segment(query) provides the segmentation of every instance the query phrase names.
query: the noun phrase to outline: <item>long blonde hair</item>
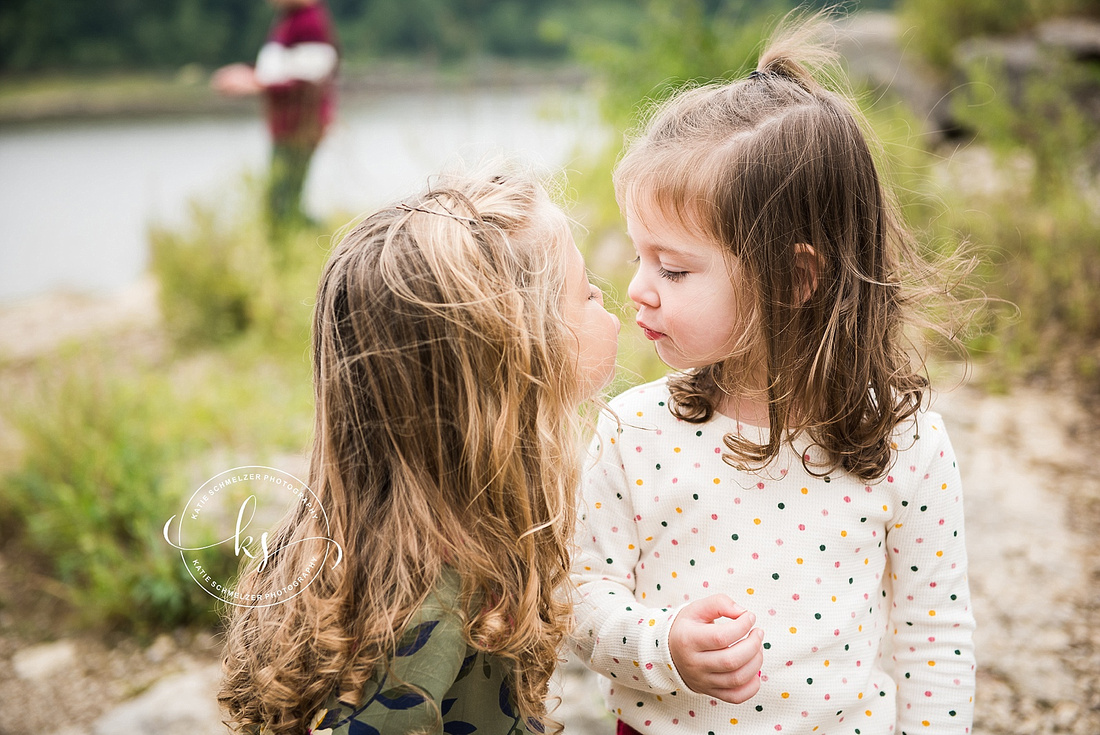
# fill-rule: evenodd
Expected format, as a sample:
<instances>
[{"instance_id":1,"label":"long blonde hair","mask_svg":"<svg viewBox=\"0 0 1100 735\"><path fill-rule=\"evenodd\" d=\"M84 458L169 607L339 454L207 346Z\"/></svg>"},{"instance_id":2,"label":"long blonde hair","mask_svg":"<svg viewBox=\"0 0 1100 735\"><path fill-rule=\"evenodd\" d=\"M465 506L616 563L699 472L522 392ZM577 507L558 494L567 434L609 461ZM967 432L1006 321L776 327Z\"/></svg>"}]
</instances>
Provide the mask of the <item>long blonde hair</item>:
<instances>
[{"instance_id":1,"label":"long blonde hair","mask_svg":"<svg viewBox=\"0 0 1100 735\"><path fill-rule=\"evenodd\" d=\"M883 475L892 461L891 436L897 424L919 410L928 386L905 335L907 324L928 325L917 309L928 296L943 295L946 266L930 266L922 257L876 167L873 138L851 98L825 88L808 69L829 70L836 54L820 40L828 15L790 16L761 54L756 70L747 79L684 90L654 108L641 134L633 140L613 174L620 207L659 212L719 246L734 261L747 293L745 330L726 360L670 377L671 408L678 417L689 422L708 422L725 394L752 394L754 375L765 387L771 433L763 445L732 434L726 437L727 461L739 467L766 465L794 435L804 431L827 454L827 465L806 469L821 476L839 467L869 482ZM817 263L816 284L804 299L805 276L796 263L800 244L811 246Z\"/></svg>"},{"instance_id":2,"label":"long blonde hair","mask_svg":"<svg viewBox=\"0 0 1100 735\"><path fill-rule=\"evenodd\" d=\"M441 177L425 192L373 214L348 233L332 253L320 281L312 328L316 416L309 484L328 514L329 531L303 507L284 520L270 543L279 551L262 573L254 564L244 572L239 591L248 595L281 588L310 557L310 544L293 541L329 534L343 545L345 560L333 570L330 563L303 593L280 605L236 609L230 619L220 699L236 728L262 724L270 734L301 732L332 692L355 698L378 665L384 665L399 636L448 565L462 577L461 611L469 644L512 662L512 684L522 716L544 721L547 684L572 618L566 594L578 472L576 342L562 315L566 221L533 177L513 171L501 175Z\"/></svg>"}]
</instances>

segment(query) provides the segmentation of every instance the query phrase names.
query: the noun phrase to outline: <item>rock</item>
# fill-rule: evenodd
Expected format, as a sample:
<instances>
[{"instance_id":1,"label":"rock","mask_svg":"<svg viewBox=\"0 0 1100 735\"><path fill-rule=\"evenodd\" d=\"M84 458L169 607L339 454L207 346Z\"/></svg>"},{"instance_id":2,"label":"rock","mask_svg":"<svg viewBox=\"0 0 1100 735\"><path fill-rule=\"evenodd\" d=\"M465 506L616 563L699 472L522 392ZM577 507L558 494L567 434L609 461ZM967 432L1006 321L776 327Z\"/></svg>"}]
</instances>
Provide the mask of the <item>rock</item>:
<instances>
[{"instance_id":1,"label":"rock","mask_svg":"<svg viewBox=\"0 0 1100 735\"><path fill-rule=\"evenodd\" d=\"M161 634L154 640L153 644L146 649L144 654L147 660L153 663L160 663L166 659L176 651L176 646L171 637L165 634Z\"/></svg>"},{"instance_id":2,"label":"rock","mask_svg":"<svg viewBox=\"0 0 1100 735\"><path fill-rule=\"evenodd\" d=\"M99 339L133 330L152 333L160 324L159 285L150 274L132 286L112 294L99 296L67 292L58 292L36 296L5 305L0 311L0 355L15 362L27 362L50 353L70 339Z\"/></svg>"},{"instance_id":3,"label":"rock","mask_svg":"<svg viewBox=\"0 0 1100 735\"><path fill-rule=\"evenodd\" d=\"M1056 727L1064 731L1068 731L1071 726L1078 720L1079 714L1079 706L1073 702L1067 701L1061 701L1055 705L1052 718Z\"/></svg>"},{"instance_id":4,"label":"rock","mask_svg":"<svg viewBox=\"0 0 1100 735\"><path fill-rule=\"evenodd\" d=\"M969 97L969 104L982 105L992 97L1006 95L1013 106L1039 109L1029 93L1029 86L1041 89L1050 88L1053 94L1064 93L1071 108L1081 112L1092 124L1100 124L1100 84L1085 62L1100 58L1100 24L1078 19L1065 19L1058 21L1049 21L1038 31L1039 37L975 38L964 41L956 49L954 61L960 82L954 93ZM1053 109L1043 109L1042 115L1055 121L1061 116ZM986 89L991 82L996 89Z\"/></svg>"},{"instance_id":5,"label":"rock","mask_svg":"<svg viewBox=\"0 0 1100 735\"><path fill-rule=\"evenodd\" d=\"M1037 41L1027 37L1005 38L990 38L980 37L966 40L959 44L955 53L955 65L964 71L976 64L984 66L994 64L1014 78L1024 76L1038 71L1044 66L1044 57Z\"/></svg>"},{"instance_id":6,"label":"rock","mask_svg":"<svg viewBox=\"0 0 1100 735\"><path fill-rule=\"evenodd\" d=\"M217 653L221 651L222 643L215 635L207 631L199 631L195 635L190 647L194 649L203 652L213 652Z\"/></svg>"},{"instance_id":7,"label":"rock","mask_svg":"<svg viewBox=\"0 0 1100 735\"><path fill-rule=\"evenodd\" d=\"M1010 655L1005 656L1005 674L1009 681L1017 692L1025 692L1029 701L1049 703L1060 701L1070 692L1075 691L1075 684L1072 672L1056 657L1048 656L1038 659L1030 655Z\"/></svg>"},{"instance_id":8,"label":"rock","mask_svg":"<svg viewBox=\"0 0 1100 735\"><path fill-rule=\"evenodd\" d=\"M903 100L923 126L925 133L935 136L953 132L957 126L948 103L949 92L914 51L904 49L898 20L893 14L878 12L861 12L837 23L837 48L846 62L850 78L875 88L888 89Z\"/></svg>"},{"instance_id":9,"label":"rock","mask_svg":"<svg viewBox=\"0 0 1100 735\"><path fill-rule=\"evenodd\" d=\"M556 671L550 687L551 701L553 707L553 697L560 697L561 704L559 709L550 713L551 717L561 722L565 727L565 733L582 734L608 733L614 731L614 719L605 706L599 683L599 677L574 658L568 658Z\"/></svg>"},{"instance_id":10,"label":"rock","mask_svg":"<svg viewBox=\"0 0 1100 735\"><path fill-rule=\"evenodd\" d=\"M1036 34L1043 45L1066 52L1075 59L1084 61L1100 59L1100 22L1086 18L1054 18L1041 23L1036 30Z\"/></svg>"},{"instance_id":11,"label":"rock","mask_svg":"<svg viewBox=\"0 0 1100 735\"><path fill-rule=\"evenodd\" d=\"M37 645L22 649L13 656L13 667L17 676L21 679L28 681L44 679L58 672L76 665L76 652L75 645L70 641L61 640L56 642Z\"/></svg>"},{"instance_id":12,"label":"rock","mask_svg":"<svg viewBox=\"0 0 1100 735\"><path fill-rule=\"evenodd\" d=\"M220 666L209 665L200 669L170 676L161 680L144 693L110 710L93 724L93 735L209 735L229 732L221 722L221 715L214 695L220 675Z\"/></svg>"}]
</instances>

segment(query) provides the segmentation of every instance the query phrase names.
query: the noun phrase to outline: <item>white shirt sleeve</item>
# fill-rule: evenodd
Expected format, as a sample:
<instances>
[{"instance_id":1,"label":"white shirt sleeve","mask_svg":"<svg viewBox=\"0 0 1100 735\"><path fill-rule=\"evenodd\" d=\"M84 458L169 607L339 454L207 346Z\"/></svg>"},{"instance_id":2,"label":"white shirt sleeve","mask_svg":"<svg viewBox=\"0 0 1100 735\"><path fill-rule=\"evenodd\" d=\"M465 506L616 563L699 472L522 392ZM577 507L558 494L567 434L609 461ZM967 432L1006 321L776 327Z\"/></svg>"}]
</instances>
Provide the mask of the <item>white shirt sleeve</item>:
<instances>
[{"instance_id":1,"label":"white shirt sleeve","mask_svg":"<svg viewBox=\"0 0 1100 735\"><path fill-rule=\"evenodd\" d=\"M886 537L893 575L893 601L891 614L898 689L898 731L913 733L968 733L973 715L973 698L975 687L975 657L972 636L975 625L969 596L960 475L950 441L938 415L930 414L921 430L933 451L924 457L913 492L899 506Z\"/></svg>"},{"instance_id":2,"label":"white shirt sleeve","mask_svg":"<svg viewBox=\"0 0 1100 735\"><path fill-rule=\"evenodd\" d=\"M318 83L332 74L336 67L339 55L333 45L318 42L302 43L289 47L273 42L268 42L260 49L255 68L255 77L262 86L269 86L297 81Z\"/></svg>"},{"instance_id":3,"label":"white shirt sleeve","mask_svg":"<svg viewBox=\"0 0 1100 735\"><path fill-rule=\"evenodd\" d=\"M589 455L600 458L586 471L583 482L583 518L578 529L578 552L573 578L579 593L575 611L577 624L571 645L587 667L628 688L665 693L687 688L675 667L668 646L668 634L680 608L649 607L635 595L635 567L639 560L633 507L626 485L616 438L618 434L615 419L603 416Z\"/></svg>"}]
</instances>

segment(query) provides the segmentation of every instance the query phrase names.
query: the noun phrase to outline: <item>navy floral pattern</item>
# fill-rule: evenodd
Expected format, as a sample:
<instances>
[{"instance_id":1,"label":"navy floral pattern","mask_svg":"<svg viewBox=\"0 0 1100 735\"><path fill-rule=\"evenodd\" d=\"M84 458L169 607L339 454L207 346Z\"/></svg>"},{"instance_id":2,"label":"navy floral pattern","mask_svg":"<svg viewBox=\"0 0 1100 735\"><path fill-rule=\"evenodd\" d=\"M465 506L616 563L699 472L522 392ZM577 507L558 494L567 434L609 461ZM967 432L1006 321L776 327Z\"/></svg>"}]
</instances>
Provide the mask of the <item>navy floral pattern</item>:
<instances>
[{"instance_id":1,"label":"navy floral pattern","mask_svg":"<svg viewBox=\"0 0 1100 735\"><path fill-rule=\"evenodd\" d=\"M388 667L380 666L364 688L362 700L355 705L340 701L334 695L314 719L311 735L371 735L402 733L430 733L434 735L524 735L542 732L541 722L522 722L510 684L510 667L505 661L478 651L467 644L457 606L461 585L458 575L450 570L444 574L412 623L403 633Z\"/></svg>"}]
</instances>

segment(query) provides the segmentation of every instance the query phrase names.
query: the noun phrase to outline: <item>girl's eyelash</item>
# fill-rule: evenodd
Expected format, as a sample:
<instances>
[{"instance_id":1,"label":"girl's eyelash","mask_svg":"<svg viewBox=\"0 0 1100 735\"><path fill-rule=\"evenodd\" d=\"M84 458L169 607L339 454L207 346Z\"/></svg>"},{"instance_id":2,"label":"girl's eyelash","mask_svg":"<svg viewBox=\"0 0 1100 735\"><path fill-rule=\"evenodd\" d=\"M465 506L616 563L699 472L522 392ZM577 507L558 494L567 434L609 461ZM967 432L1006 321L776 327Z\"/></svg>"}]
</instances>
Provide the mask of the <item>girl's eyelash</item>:
<instances>
[{"instance_id":1,"label":"girl's eyelash","mask_svg":"<svg viewBox=\"0 0 1100 735\"><path fill-rule=\"evenodd\" d=\"M658 274L662 277L673 282L677 282L683 279L687 275L687 271L671 271L661 267L658 270ZM628 262L629 265L637 265L640 261L640 256L637 256Z\"/></svg>"},{"instance_id":2,"label":"girl's eyelash","mask_svg":"<svg viewBox=\"0 0 1100 735\"><path fill-rule=\"evenodd\" d=\"M687 271L670 271L662 267L658 269L658 273L661 277L673 282L679 282L687 275Z\"/></svg>"}]
</instances>

